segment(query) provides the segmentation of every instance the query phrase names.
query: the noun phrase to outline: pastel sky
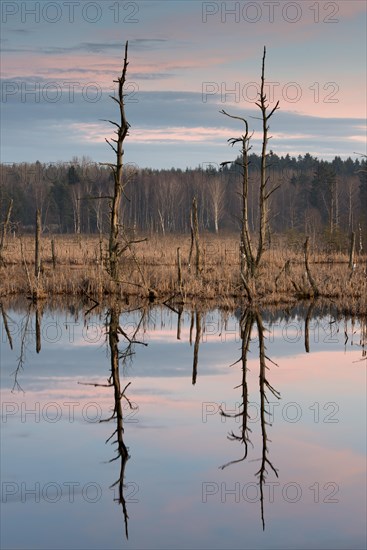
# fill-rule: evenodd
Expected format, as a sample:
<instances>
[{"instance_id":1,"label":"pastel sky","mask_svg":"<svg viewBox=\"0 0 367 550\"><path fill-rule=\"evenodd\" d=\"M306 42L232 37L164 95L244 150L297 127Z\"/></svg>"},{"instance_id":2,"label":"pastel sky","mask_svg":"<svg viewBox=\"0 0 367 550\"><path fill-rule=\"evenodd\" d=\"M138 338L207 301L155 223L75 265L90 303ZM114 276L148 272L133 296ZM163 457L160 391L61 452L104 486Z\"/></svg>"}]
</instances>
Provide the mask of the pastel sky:
<instances>
[{"instance_id":1,"label":"pastel sky","mask_svg":"<svg viewBox=\"0 0 367 550\"><path fill-rule=\"evenodd\" d=\"M73 156L87 156L95 162L111 162L113 154L103 139L112 135L111 126L101 119L117 119L116 105L108 96L115 91L113 81L121 71L124 42L129 40L129 59L126 110L131 129L125 145L126 160L144 168L195 167L208 162L216 164L235 157L236 153L228 148L227 140L242 133L242 125L220 114L221 109L246 117L254 133L252 150L258 153L261 136L258 110L254 105L260 76L263 47L267 47L266 74L268 96L271 104L279 100L280 108L271 120L271 148L279 155L311 154L328 160L339 154L343 158L366 152L366 2L362 0L336 1L242 1L212 2L171 0L97 1L5 1L1 3L1 123L1 162L41 161L46 162L70 161Z\"/></svg>"}]
</instances>

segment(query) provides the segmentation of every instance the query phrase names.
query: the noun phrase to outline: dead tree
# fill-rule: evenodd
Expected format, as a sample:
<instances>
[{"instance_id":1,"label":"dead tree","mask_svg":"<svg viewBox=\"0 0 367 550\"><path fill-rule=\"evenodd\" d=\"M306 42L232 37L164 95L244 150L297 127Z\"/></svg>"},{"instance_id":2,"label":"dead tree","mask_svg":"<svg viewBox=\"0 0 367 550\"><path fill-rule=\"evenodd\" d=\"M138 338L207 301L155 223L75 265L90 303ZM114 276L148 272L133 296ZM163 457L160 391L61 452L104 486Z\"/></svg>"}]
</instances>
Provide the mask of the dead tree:
<instances>
[{"instance_id":1,"label":"dead tree","mask_svg":"<svg viewBox=\"0 0 367 550\"><path fill-rule=\"evenodd\" d=\"M180 247L177 247L177 283L179 290L182 296L183 289L182 274L181 256L180 251Z\"/></svg>"},{"instance_id":2,"label":"dead tree","mask_svg":"<svg viewBox=\"0 0 367 550\"><path fill-rule=\"evenodd\" d=\"M309 237L307 235L304 245L304 263L305 261L306 274L309 282L312 289L313 296L316 297L320 295L318 288L310 270L309 265L308 257L309 253L308 246L309 241Z\"/></svg>"},{"instance_id":3,"label":"dead tree","mask_svg":"<svg viewBox=\"0 0 367 550\"><path fill-rule=\"evenodd\" d=\"M41 225L41 216L40 211L41 210L37 209L36 214L35 240L35 272L34 272L37 283L38 282L41 271L41 256L40 247Z\"/></svg>"},{"instance_id":4,"label":"dead tree","mask_svg":"<svg viewBox=\"0 0 367 550\"><path fill-rule=\"evenodd\" d=\"M106 264L108 272L115 283L122 283L119 277L119 266L121 256L127 251L129 251L140 275L143 284L141 285L128 281L127 282L136 286L143 286L148 293L153 291L147 288L146 282L144 276L132 247L133 244L143 242L147 240L146 238L132 240L128 237L121 218L121 205L123 195L127 198L125 194L125 189L132 175L124 172L124 166L123 161L124 151L123 147L130 125L126 119L125 108L125 97L124 88L126 83L128 42L126 42L122 72L120 77L113 81L118 84L118 97L109 96L119 105L119 122L108 120L106 121L116 127L115 133L117 139L113 138L109 140L105 138L106 143L111 147L115 154L116 158L116 163L99 163L110 168L113 176L113 196L87 197L97 199L109 199L111 203L110 210L110 228L108 248L108 255Z\"/></svg>"},{"instance_id":5,"label":"dead tree","mask_svg":"<svg viewBox=\"0 0 367 550\"><path fill-rule=\"evenodd\" d=\"M195 261L196 276L198 277L200 275L201 267L201 254L199 236L199 228L197 206L197 200L194 196L192 203L192 209L190 214L191 236L191 242L188 263L189 270L191 270L191 262L193 250L195 245L195 250L196 254Z\"/></svg>"},{"instance_id":6,"label":"dead tree","mask_svg":"<svg viewBox=\"0 0 367 550\"><path fill-rule=\"evenodd\" d=\"M52 262L53 268L55 271L56 267L57 259L55 246L55 242L53 236L51 239L51 248Z\"/></svg>"},{"instance_id":7,"label":"dead tree","mask_svg":"<svg viewBox=\"0 0 367 550\"><path fill-rule=\"evenodd\" d=\"M262 130L262 144L260 177L259 198L259 207L260 217L257 248L252 243L249 229L248 218L248 191L249 177L248 168L249 164L248 157L248 153L251 148L249 144L253 134L249 134L248 122L245 118L231 115L222 109L221 113L231 118L241 120L245 125L245 133L238 138L231 138L228 141L231 146L241 142L241 160L238 164L241 166L242 174L242 187L241 191L242 203L241 237L240 248L241 257L240 266L240 276L247 294L250 301L252 301L252 292L249 281L256 278L262 257L266 248L266 234L269 223L269 199L273 192L279 188L280 184L269 187L269 178L267 174L267 145L270 138L268 135L269 128L268 121L274 113L279 107L279 101L277 101L274 107L269 111L269 105L265 90L265 66L266 48L264 47L262 62L261 83L259 99L255 104L261 110ZM220 164L223 166L231 163L231 161L227 161Z\"/></svg>"},{"instance_id":8,"label":"dead tree","mask_svg":"<svg viewBox=\"0 0 367 550\"><path fill-rule=\"evenodd\" d=\"M268 123L269 120L273 114L279 107L279 100L268 114L269 104L264 90L265 82L265 65L266 47L264 47L262 62L261 89L260 94L260 100L255 104L260 108L262 115L262 129L263 135L261 159L261 166L260 187L259 200L260 218L259 239L256 258L256 268L260 263L260 261L265 249L265 240L268 223L268 201L271 195L281 184L276 185L270 189L268 188L269 178L267 175L267 145L269 140L268 133L269 128Z\"/></svg>"},{"instance_id":9,"label":"dead tree","mask_svg":"<svg viewBox=\"0 0 367 550\"><path fill-rule=\"evenodd\" d=\"M354 268L354 262L355 244L355 234L354 230L351 234L350 248L349 253L349 268L353 270Z\"/></svg>"},{"instance_id":10,"label":"dead tree","mask_svg":"<svg viewBox=\"0 0 367 550\"><path fill-rule=\"evenodd\" d=\"M5 262L3 258L3 251L4 249L6 236L12 210L13 204L13 199L10 199L5 219L3 223L0 244L0 266L5 264Z\"/></svg>"},{"instance_id":11,"label":"dead tree","mask_svg":"<svg viewBox=\"0 0 367 550\"><path fill-rule=\"evenodd\" d=\"M232 147L237 143L241 143L241 161L235 163L241 166L242 176L242 182L241 197L242 201L241 218L240 254L240 275L249 300L252 301L252 294L251 289L248 283L248 278L252 278L255 274L255 263L256 259L253 250L249 228L248 219L248 202L249 174L248 169L249 165L248 154L251 148L249 144L252 135L249 134L248 123L246 119L228 114L226 111L222 110L221 113L229 117L243 121L245 125L245 132L240 138L230 138L228 141ZM230 161L221 163L222 167L230 163Z\"/></svg>"},{"instance_id":12,"label":"dead tree","mask_svg":"<svg viewBox=\"0 0 367 550\"><path fill-rule=\"evenodd\" d=\"M106 137L105 140L115 153L116 159L116 163L100 163L110 167L113 175L114 187L113 196L111 197L110 222L110 228L108 252L108 270L112 279L117 283L119 274L119 258L121 254L120 244L119 240L121 223L120 218L121 201L126 183L123 179L123 158L124 152L123 145L130 126L126 119L125 110L125 100L124 87L126 80L126 76L128 63L127 59L128 45L126 41L124 59L122 72L120 77L113 82L118 83L118 97L110 96L119 106L120 119L119 123L109 120L108 121L118 129L114 131L118 139L112 138L110 142Z\"/></svg>"}]
</instances>

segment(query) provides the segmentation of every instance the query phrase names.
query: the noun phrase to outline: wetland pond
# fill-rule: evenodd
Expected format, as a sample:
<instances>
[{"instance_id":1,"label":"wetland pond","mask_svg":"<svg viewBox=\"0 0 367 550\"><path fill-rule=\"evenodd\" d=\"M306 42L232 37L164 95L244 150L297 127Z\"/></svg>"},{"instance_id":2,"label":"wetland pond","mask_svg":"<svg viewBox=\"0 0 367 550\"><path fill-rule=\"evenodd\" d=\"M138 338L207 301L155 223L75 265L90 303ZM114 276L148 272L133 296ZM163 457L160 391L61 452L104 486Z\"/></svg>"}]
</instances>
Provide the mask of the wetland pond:
<instances>
[{"instance_id":1,"label":"wetland pond","mask_svg":"<svg viewBox=\"0 0 367 550\"><path fill-rule=\"evenodd\" d=\"M361 549L366 547L366 320L341 317L329 308L299 306L285 311L189 311L176 306L129 310L116 306L90 310L84 305L14 305L1 308L1 548L12 549L274 549Z\"/></svg>"}]
</instances>

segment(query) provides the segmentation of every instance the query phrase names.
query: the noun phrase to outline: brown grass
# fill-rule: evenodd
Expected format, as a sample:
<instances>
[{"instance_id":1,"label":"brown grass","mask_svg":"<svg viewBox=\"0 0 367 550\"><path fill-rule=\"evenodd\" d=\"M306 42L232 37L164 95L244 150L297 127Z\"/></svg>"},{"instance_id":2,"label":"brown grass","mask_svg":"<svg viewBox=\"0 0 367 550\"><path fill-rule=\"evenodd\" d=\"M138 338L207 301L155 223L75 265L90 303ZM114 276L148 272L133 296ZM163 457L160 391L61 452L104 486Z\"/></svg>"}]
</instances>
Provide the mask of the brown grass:
<instances>
[{"instance_id":1,"label":"brown grass","mask_svg":"<svg viewBox=\"0 0 367 550\"><path fill-rule=\"evenodd\" d=\"M238 235L217 236L210 234L201 237L203 256L203 267L200 279L195 277L194 265L190 272L187 263L190 245L190 236L154 236L134 247L145 282L145 284L131 255L122 260L121 285L116 286L110 279L101 260L99 238L95 236L54 236L57 260L56 269L52 268L51 237L43 236L41 240L42 270L38 285L34 277L34 240L31 236L23 237L24 254L31 280L32 290L40 299L58 295L88 295L99 301L105 296L122 296L127 300L133 297L146 298L150 290L159 302L174 296L184 303L204 301L223 307L231 308L246 301L239 276ZM356 269L352 272L348 267L348 258L346 254L327 254L315 253L310 249L310 268L322 297L334 301L340 310L362 314L367 314L367 292L366 257L356 257ZM262 304L290 304L301 298L311 298L312 293L305 276L302 246L297 249L275 244L273 248L266 253L257 283L258 302ZM18 238L9 238L4 253L5 266L0 267L0 297L31 294ZM177 246L181 249L183 283L183 291L181 296L177 282ZM287 260L291 260L289 272L282 271ZM103 248L105 254L107 243L105 238Z\"/></svg>"}]
</instances>

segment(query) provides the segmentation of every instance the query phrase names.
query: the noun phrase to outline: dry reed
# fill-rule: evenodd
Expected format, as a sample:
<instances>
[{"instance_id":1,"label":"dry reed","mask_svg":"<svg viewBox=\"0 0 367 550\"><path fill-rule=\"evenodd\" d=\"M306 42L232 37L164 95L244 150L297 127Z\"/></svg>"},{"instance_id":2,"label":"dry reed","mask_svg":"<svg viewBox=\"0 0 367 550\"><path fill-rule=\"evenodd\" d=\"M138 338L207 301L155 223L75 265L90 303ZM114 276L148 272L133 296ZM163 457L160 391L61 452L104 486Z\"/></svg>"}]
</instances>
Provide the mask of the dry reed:
<instances>
[{"instance_id":1,"label":"dry reed","mask_svg":"<svg viewBox=\"0 0 367 550\"><path fill-rule=\"evenodd\" d=\"M188 267L190 240L189 235L154 235L135 248L140 270L131 256L121 259L121 284L116 286L107 275L104 264L107 248L107 238L102 239L102 247L98 236L41 236L41 273L38 280L31 280L37 298L45 298L60 295L88 295L99 301L104 296L122 296L127 300L133 297L145 298L149 295L160 302L172 298L186 303L203 301L230 308L246 301L239 275L239 251L237 235L222 235L205 234L201 236L202 258L202 271L197 278L194 266ZM322 297L334 301L340 310L367 315L367 289L366 256L357 256L355 269L348 268L348 254L314 252L311 248L309 261L311 270ZM306 277L302 246L290 247L275 242L272 248L266 252L256 285L258 303L263 304L290 304L299 299L312 298L312 291ZM30 295L29 283L24 267L26 262L31 274L34 263L34 238L26 235L23 239L23 259L19 238L9 238L3 253L4 265L0 267L0 297L19 295ZM182 263L182 288L178 286L177 257L178 245ZM51 248L54 240L54 256Z\"/></svg>"}]
</instances>

